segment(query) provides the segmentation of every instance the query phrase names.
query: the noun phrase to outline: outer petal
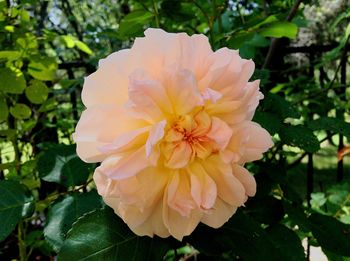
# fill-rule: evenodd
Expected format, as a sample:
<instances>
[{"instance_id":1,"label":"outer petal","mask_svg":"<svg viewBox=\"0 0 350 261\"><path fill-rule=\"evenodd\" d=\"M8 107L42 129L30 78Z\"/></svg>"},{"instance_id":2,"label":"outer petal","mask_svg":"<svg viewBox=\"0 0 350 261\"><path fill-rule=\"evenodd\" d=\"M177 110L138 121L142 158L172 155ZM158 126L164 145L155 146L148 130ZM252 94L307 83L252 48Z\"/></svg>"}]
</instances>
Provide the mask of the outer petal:
<instances>
[{"instance_id":1,"label":"outer petal","mask_svg":"<svg viewBox=\"0 0 350 261\"><path fill-rule=\"evenodd\" d=\"M229 164L225 164L220 158L220 157L215 155L206 159L202 164L206 171L211 177L215 182L218 189L218 196L226 202L231 205L237 207L243 205L246 200L246 196L244 187L236 177L232 173L232 168Z\"/></svg>"},{"instance_id":2,"label":"outer petal","mask_svg":"<svg viewBox=\"0 0 350 261\"><path fill-rule=\"evenodd\" d=\"M167 227L171 235L180 241L185 236L190 234L195 228L199 223L202 216L202 211L197 208L196 205L191 196L189 180L185 173L181 173L177 172L174 175L167 188L163 201L163 218L165 226Z\"/></svg>"},{"instance_id":3,"label":"outer petal","mask_svg":"<svg viewBox=\"0 0 350 261\"><path fill-rule=\"evenodd\" d=\"M107 104L122 105L127 101L128 97L127 87L128 85L128 67L130 52L129 48L113 53L106 58L100 61L98 70L92 74L85 78L82 94L82 100L85 106L88 107L99 104Z\"/></svg>"},{"instance_id":4,"label":"outer petal","mask_svg":"<svg viewBox=\"0 0 350 261\"><path fill-rule=\"evenodd\" d=\"M211 210L206 211L203 216L201 222L209 226L214 228L218 228L228 221L231 216L236 212L237 208L237 207L231 205L219 198L217 198L217 199L214 206Z\"/></svg>"},{"instance_id":5,"label":"outer petal","mask_svg":"<svg viewBox=\"0 0 350 261\"><path fill-rule=\"evenodd\" d=\"M189 166L188 171L190 175L191 187L191 194L198 207L204 209L208 209L212 208L216 200L217 196L217 188L215 183L211 177L207 174L202 166L197 162L195 162Z\"/></svg>"},{"instance_id":6,"label":"outer petal","mask_svg":"<svg viewBox=\"0 0 350 261\"><path fill-rule=\"evenodd\" d=\"M100 171L104 173L104 174L112 179L117 179L115 180L131 177L138 174L142 170L151 165L146 158L145 147L142 147L128 155L122 157L113 155L105 159L102 163L100 167Z\"/></svg>"},{"instance_id":7,"label":"outer petal","mask_svg":"<svg viewBox=\"0 0 350 261\"><path fill-rule=\"evenodd\" d=\"M149 70L152 76L154 77L158 76L161 68L177 63L183 68L189 70L195 74L199 80L206 72L208 67L206 66L204 61L212 52L208 39L203 35L197 35L189 36L185 33L177 33L179 34L167 33L160 29L156 29L150 28L145 31L145 38L136 38L135 42L132 48L132 59L137 62L139 67Z\"/></svg>"},{"instance_id":8,"label":"outer petal","mask_svg":"<svg viewBox=\"0 0 350 261\"><path fill-rule=\"evenodd\" d=\"M237 164L233 164L233 173L236 178L241 182L245 189L246 194L249 196L254 196L256 192L256 182L254 178L249 172L248 170L241 166Z\"/></svg>"},{"instance_id":9,"label":"outer petal","mask_svg":"<svg viewBox=\"0 0 350 261\"><path fill-rule=\"evenodd\" d=\"M236 155L237 163L241 164L252 161L261 159L263 153L273 146L273 143L270 134L258 124L254 122L250 122L246 121L237 126L234 130L234 132L227 148Z\"/></svg>"},{"instance_id":10,"label":"outer petal","mask_svg":"<svg viewBox=\"0 0 350 261\"><path fill-rule=\"evenodd\" d=\"M88 108L83 112L73 135L73 139L77 144L77 153L81 159L87 162L96 162L101 161L106 158L108 154L101 152L99 148L114 141L119 135L126 132L126 131L145 126L145 122L131 118L124 109L116 105L96 105Z\"/></svg>"}]
</instances>

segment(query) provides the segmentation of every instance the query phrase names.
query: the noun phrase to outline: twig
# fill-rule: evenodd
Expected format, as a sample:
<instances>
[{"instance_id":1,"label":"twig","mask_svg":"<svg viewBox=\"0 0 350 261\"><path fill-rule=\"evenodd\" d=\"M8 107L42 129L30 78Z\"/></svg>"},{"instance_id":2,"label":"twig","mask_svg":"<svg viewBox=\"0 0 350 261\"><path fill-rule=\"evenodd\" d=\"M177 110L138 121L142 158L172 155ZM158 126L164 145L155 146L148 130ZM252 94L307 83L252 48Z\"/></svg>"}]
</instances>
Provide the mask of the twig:
<instances>
[{"instance_id":1,"label":"twig","mask_svg":"<svg viewBox=\"0 0 350 261\"><path fill-rule=\"evenodd\" d=\"M281 38L273 38L269 49L264 63L262 69L269 68L273 59L275 52L279 47L281 43ZM303 1L301 0L297 0L292 7L286 19L287 22L290 22L296 14L300 4Z\"/></svg>"}]
</instances>

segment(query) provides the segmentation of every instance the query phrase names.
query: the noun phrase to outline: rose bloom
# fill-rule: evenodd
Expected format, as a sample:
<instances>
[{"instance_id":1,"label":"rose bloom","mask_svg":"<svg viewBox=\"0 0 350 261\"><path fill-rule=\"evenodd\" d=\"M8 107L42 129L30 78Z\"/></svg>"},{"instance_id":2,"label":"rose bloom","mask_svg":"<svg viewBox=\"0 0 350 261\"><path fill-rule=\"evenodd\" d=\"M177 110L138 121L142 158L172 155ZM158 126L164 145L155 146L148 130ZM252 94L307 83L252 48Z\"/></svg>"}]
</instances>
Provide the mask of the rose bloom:
<instances>
[{"instance_id":1,"label":"rose bloom","mask_svg":"<svg viewBox=\"0 0 350 261\"><path fill-rule=\"evenodd\" d=\"M255 179L244 167L245 163L260 159L265 151L273 145L270 135L256 123L251 121L256 107L263 96L259 91L259 81L248 82L254 71L254 63L250 60L242 59L237 51L223 48L213 52L206 36L168 33L158 29L147 29L143 38L137 38L131 48L118 51L101 60L97 71L86 78L82 93L82 101L86 107L81 116L73 136L77 146L77 153L85 162L103 162L95 171L94 178L98 192L104 200L124 221L135 234L165 237L172 236L179 240L193 231L200 222L215 228L222 226L248 198L256 193Z\"/></svg>"}]
</instances>

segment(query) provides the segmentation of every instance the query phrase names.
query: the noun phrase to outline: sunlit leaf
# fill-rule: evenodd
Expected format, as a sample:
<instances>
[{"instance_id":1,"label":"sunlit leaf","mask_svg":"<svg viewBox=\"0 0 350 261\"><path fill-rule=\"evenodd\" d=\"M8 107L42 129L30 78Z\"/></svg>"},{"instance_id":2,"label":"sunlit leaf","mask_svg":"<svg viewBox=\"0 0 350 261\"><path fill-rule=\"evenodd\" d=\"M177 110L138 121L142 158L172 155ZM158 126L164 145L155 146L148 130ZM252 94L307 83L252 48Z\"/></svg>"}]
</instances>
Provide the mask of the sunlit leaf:
<instances>
[{"instance_id":1,"label":"sunlit leaf","mask_svg":"<svg viewBox=\"0 0 350 261\"><path fill-rule=\"evenodd\" d=\"M8 68L0 68L0 91L1 91L12 94L21 94L24 90L26 86L26 82L24 77L22 73L19 71L15 71Z\"/></svg>"},{"instance_id":2,"label":"sunlit leaf","mask_svg":"<svg viewBox=\"0 0 350 261\"><path fill-rule=\"evenodd\" d=\"M22 103L18 103L16 104L10 108L10 112L15 118L20 119L26 119L30 117L32 112L30 108L26 105Z\"/></svg>"},{"instance_id":3,"label":"sunlit leaf","mask_svg":"<svg viewBox=\"0 0 350 261\"><path fill-rule=\"evenodd\" d=\"M39 57L31 59L31 60L28 66L28 73L35 78L39 80L46 81L52 80L55 78L55 74L58 67L57 64L56 59L51 57Z\"/></svg>"},{"instance_id":4,"label":"sunlit leaf","mask_svg":"<svg viewBox=\"0 0 350 261\"><path fill-rule=\"evenodd\" d=\"M30 85L25 89L25 93L30 102L34 103L35 104L41 104L45 101L47 100L48 96L49 89L47 87L43 82L36 80L35 80L30 83Z\"/></svg>"}]
</instances>

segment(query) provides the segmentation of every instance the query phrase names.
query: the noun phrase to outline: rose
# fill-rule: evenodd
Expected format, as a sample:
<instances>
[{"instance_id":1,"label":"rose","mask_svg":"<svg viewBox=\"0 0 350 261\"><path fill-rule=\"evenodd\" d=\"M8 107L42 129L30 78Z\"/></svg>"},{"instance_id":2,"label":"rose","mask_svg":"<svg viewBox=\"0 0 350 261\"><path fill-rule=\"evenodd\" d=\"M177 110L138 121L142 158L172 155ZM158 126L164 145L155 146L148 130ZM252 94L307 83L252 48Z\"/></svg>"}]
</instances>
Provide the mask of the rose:
<instances>
[{"instance_id":1,"label":"rose","mask_svg":"<svg viewBox=\"0 0 350 261\"><path fill-rule=\"evenodd\" d=\"M245 163L260 159L265 151L272 146L271 136L256 123L251 121L259 100L264 97L259 91L259 81L248 82L254 70L254 63L250 60L241 59L237 51L223 48L213 52L206 37L202 35L172 34L159 29L147 29L144 38L137 38L132 48L119 51L100 61L98 70L85 79L82 95L82 101L86 107L78 123L73 137L77 144L77 154L87 162L103 162L95 171L94 178L99 193L107 204L121 217L136 234L141 235L167 237L171 235L180 240L191 233L200 222L215 228L222 226L246 200L256 192L256 184L252 175L243 167Z\"/></svg>"}]
</instances>

